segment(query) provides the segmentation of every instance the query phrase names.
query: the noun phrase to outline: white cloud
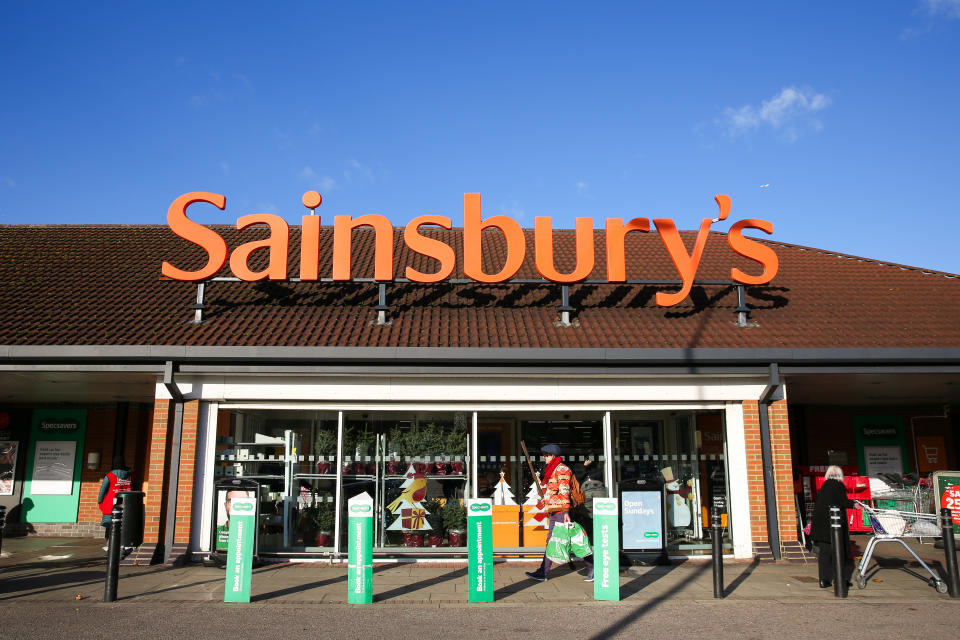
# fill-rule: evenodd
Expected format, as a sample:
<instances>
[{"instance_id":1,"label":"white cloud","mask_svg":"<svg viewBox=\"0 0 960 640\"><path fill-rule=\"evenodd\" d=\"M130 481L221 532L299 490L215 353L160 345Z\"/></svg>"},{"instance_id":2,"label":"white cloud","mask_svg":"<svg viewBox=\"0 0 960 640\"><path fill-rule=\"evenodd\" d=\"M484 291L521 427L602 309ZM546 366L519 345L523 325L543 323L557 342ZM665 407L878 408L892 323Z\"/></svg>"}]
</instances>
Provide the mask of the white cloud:
<instances>
[{"instance_id":1,"label":"white cloud","mask_svg":"<svg viewBox=\"0 0 960 640\"><path fill-rule=\"evenodd\" d=\"M278 207L272 202L260 202L257 208L260 213L276 214L280 213Z\"/></svg>"},{"instance_id":2,"label":"white cloud","mask_svg":"<svg viewBox=\"0 0 960 640\"><path fill-rule=\"evenodd\" d=\"M948 18L960 18L960 0L921 0L921 4L927 11L930 15L942 15Z\"/></svg>"},{"instance_id":3,"label":"white cloud","mask_svg":"<svg viewBox=\"0 0 960 640\"><path fill-rule=\"evenodd\" d=\"M10 188L15 188L16 186L16 182L9 176L3 176L3 182Z\"/></svg>"},{"instance_id":4,"label":"white cloud","mask_svg":"<svg viewBox=\"0 0 960 640\"><path fill-rule=\"evenodd\" d=\"M309 183L313 186L318 188L322 191L329 191L337 188L337 183L332 177L324 175L320 176L311 166L305 166L297 176L301 181Z\"/></svg>"},{"instance_id":5,"label":"white cloud","mask_svg":"<svg viewBox=\"0 0 960 640\"><path fill-rule=\"evenodd\" d=\"M344 176L349 180L353 179L354 173L358 173L369 181L374 181L374 175L371 169L356 159L350 159L348 162L349 169L344 172Z\"/></svg>"},{"instance_id":6,"label":"white cloud","mask_svg":"<svg viewBox=\"0 0 960 640\"><path fill-rule=\"evenodd\" d=\"M525 210L517 200L510 200L500 205L500 211L504 214L518 221L523 222L526 218Z\"/></svg>"},{"instance_id":7,"label":"white cloud","mask_svg":"<svg viewBox=\"0 0 960 640\"><path fill-rule=\"evenodd\" d=\"M230 166L226 161L222 161L219 163L222 174L225 176L230 176L231 171Z\"/></svg>"},{"instance_id":8,"label":"white cloud","mask_svg":"<svg viewBox=\"0 0 960 640\"><path fill-rule=\"evenodd\" d=\"M823 94L807 89L787 87L769 100L763 100L759 107L752 105L745 105L738 108L727 107L716 121L726 129L729 135L736 136L763 129L769 129L777 132L790 142L795 141L799 136L801 129L822 130L822 123L812 115L830 105L830 98Z\"/></svg>"},{"instance_id":9,"label":"white cloud","mask_svg":"<svg viewBox=\"0 0 960 640\"><path fill-rule=\"evenodd\" d=\"M580 180L575 183L575 185L578 193L584 193L590 186L588 182Z\"/></svg>"},{"instance_id":10,"label":"white cloud","mask_svg":"<svg viewBox=\"0 0 960 640\"><path fill-rule=\"evenodd\" d=\"M252 93L256 90L253 84L245 75L241 74L233 74L232 77L236 80L243 84L248 91Z\"/></svg>"},{"instance_id":11,"label":"white cloud","mask_svg":"<svg viewBox=\"0 0 960 640\"><path fill-rule=\"evenodd\" d=\"M200 109L204 108L208 106L210 102L209 98L207 96L199 95L193 95L189 100L190 106L195 109Z\"/></svg>"}]
</instances>

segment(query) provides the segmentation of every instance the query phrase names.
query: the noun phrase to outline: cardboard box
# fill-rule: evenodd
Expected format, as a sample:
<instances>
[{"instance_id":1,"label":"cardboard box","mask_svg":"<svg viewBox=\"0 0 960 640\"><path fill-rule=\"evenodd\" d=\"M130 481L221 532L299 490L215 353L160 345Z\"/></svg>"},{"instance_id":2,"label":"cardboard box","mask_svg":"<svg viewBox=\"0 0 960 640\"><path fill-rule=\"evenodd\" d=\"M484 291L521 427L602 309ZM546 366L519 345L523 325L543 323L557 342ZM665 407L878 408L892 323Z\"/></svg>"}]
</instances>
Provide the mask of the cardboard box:
<instances>
[{"instance_id":1,"label":"cardboard box","mask_svg":"<svg viewBox=\"0 0 960 640\"><path fill-rule=\"evenodd\" d=\"M493 547L520 547L520 529L521 525L520 516L520 505L493 505L493 512L492 516L493 526Z\"/></svg>"},{"instance_id":2,"label":"cardboard box","mask_svg":"<svg viewBox=\"0 0 960 640\"><path fill-rule=\"evenodd\" d=\"M543 526L533 527L525 524L532 516L532 513L535 507L527 505L522 506L523 513L522 526L522 547L546 547L548 533L546 517L543 521Z\"/></svg>"}]
</instances>

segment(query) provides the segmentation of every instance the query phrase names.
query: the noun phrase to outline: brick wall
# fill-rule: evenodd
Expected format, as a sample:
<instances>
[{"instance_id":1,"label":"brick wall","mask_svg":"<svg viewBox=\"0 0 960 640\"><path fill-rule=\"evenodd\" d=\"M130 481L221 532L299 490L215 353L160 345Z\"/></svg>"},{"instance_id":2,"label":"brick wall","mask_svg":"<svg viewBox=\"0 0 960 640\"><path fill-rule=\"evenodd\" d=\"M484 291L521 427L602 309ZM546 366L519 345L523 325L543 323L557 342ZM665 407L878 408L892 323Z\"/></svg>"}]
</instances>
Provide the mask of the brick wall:
<instances>
[{"instance_id":1,"label":"brick wall","mask_svg":"<svg viewBox=\"0 0 960 640\"><path fill-rule=\"evenodd\" d=\"M792 457L790 443L790 430L786 401L777 401L770 404L769 419L780 537L781 542L795 541L797 537L796 528L796 518L793 491ZM745 401L743 405L749 491L751 528L754 542L768 542L759 416L757 401Z\"/></svg>"},{"instance_id":2,"label":"brick wall","mask_svg":"<svg viewBox=\"0 0 960 640\"><path fill-rule=\"evenodd\" d=\"M176 516L176 525L174 535L174 544L188 544L190 540L194 489L194 478L197 455L197 448L199 405L198 399L184 403L184 411L180 453L180 464L178 486Z\"/></svg>"},{"instance_id":3,"label":"brick wall","mask_svg":"<svg viewBox=\"0 0 960 640\"><path fill-rule=\"evenodd\" d=\"M167 435L172 423L172 402L164 399L155 399L150 431L148 437L148 456L146 462L146 471L143 483L143 490L146 494L145 499L145 519L144 542L156 544L160 541L161 525L167 456Z\"/></svg>"},{"instance_id":4,"label":"brick wall","mask_svg":"<svg viewBox=\"0 0 960 640\"><path fill-rule=\"evenodd\" d=\"M102 515L97 500L104 475L112 469L114 438L116 426L117 406L97 406L89 409L87 416L87 427L82 464L78 523L100 523ZM132 468L136 479L143 477L135 463L136 456L141 437L140 425L144 417L142 407L136 403L129 405L125 438L124 457L126 464ZM101 455L99 467L91 470L86 467L86 455L92 451L98 451Z\"/></svg>"}]
</instances>

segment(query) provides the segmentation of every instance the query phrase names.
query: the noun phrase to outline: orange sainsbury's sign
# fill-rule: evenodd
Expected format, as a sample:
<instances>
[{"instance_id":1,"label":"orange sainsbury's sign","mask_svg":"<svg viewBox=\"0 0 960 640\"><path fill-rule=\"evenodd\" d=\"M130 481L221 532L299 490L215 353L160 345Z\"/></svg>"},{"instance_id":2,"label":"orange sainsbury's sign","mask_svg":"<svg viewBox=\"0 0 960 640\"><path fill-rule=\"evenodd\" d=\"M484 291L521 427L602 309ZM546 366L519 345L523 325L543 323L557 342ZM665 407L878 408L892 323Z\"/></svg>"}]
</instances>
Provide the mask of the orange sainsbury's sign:
<instances>
[{"instance_id":1,"label":"orange sainsbury's sign","mask_svg":"<svg viewBox=\"0 0 960 640\"><path fill-rule=\"evenodd\" d=\"M194 271L185 271L165 261L161 265L162 276L179 281L202 281L217 275L229 261L231 272L242 281L288 280L289 226L282 217L272 214L252 214L237 218L236 227L239 231L260 223L269 226L270 236L240 245L230 253L224 239L217 232L188 218L187 209L192 203L203 202L225 209L226 196L207 192L187 192L174 200L168 210L168 225L175 234L207 252L207 264ZM480 193L463 194L462 270L466 277L481 283L506 282L518 272L527 256L524 235L519 223L505 214L482 218ZM352 231L358 227L372 227L375 232L375 281L394 280L394 226L383 215L369 214L356 217L343 215L334 217L333 234L332 281L351 281ZM657 305L670 307L684 300L692 288L712 222L728 218L732 204L728 195L716 195L719 217L702 219L692 253L688 252L673 219L655 218L653 224L683 282L680 291L656 293ZM534 257L536 269L545 280L565 284L583 281L594 270L595 262L592 218L578 217L575 221L575 268L567 274L556 270L553 253L553 230L551 217L536 217L534 227ZM433 259L440 265L436 271L427 274L407 265L404 276L412 282L433 283L448 279L456 267L456 254L450 245L420 233L421 227L430 226L452 229L451 218L439 215L422 215L411 220L404 229L403 240L410 250ZM772 248L743 236L744 229L758 229L771 235L774 224L763 219L745 219L734 223L726 237L731 250L759 264L760 275L751 275L733 266L730 271L732 281L755 286L772 281L779 269L779 260ZM617 217L605 220L606 274L609 283L626 282L625 237L630 232L650 233L650 219L636 218L625 222ZM305 215L302 220L299 281L319 281L320 215ZM482 234L488 228L498 229L505 237L506 257L498 273L485 273L482 264ZM253 272L249 265L250 256L261 249L270 252L266 269ZM323 198L314 190L303 194L303 205L316 210Z\"/></svg>"}]
</instances>

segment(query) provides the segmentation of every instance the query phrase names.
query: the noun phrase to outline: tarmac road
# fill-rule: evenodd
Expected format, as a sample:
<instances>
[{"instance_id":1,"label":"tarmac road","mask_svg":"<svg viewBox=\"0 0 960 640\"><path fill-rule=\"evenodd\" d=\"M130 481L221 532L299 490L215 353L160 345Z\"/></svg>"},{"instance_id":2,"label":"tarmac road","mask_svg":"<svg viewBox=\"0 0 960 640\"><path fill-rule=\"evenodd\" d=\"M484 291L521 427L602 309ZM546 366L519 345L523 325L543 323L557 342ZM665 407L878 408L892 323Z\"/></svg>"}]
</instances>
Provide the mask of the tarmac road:
<instances>
[{"instance_id":1,"label":"tarmac road","mask_svg":"<svg viewBox=\"0 0 960 640\"><path fill-rule=\"evenodd\" d=\"M229 637L252 638L335 638L339 640L379 638L400 639L537 637L588 640L604 638L686 638L704 636L723 638L794 638L816 640L828 638L956 638L956 624L960 610L955 601L902 606L837 600L818 603L664 600L637 604L615 603L589 603L560 606L546 604L486 605L289 605L273 603L234 605L218 603L105 603L80 601L75 604L25 602L4 603L4 638L200 638Z\"/></svg>"}]
</instances>

